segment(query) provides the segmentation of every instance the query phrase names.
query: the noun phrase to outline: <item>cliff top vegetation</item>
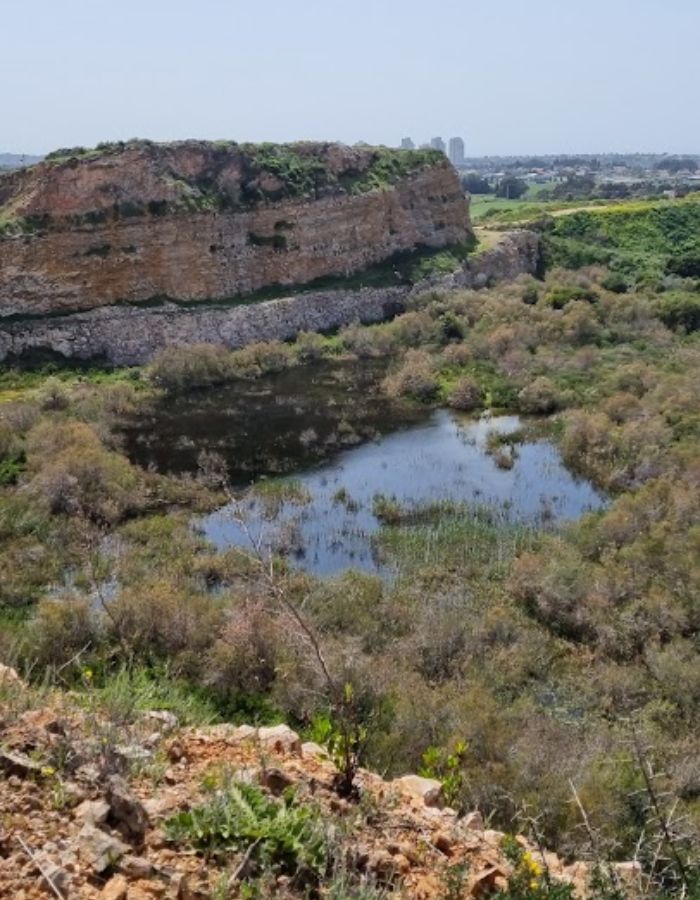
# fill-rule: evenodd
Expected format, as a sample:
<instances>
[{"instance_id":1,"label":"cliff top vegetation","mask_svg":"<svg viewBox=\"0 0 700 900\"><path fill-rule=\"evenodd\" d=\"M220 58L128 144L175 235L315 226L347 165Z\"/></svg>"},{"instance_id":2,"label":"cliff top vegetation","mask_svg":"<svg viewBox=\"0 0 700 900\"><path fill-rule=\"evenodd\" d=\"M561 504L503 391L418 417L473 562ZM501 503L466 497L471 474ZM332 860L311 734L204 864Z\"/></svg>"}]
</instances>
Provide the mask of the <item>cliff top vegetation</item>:
<instances>
[{"instance_id":1,"label":"cliff top vegetation","mask_svg":"<svg viewBox=\"0 0 700 900\"><path fill-rule=\"evenodd\" d=\"M385 147L348 146L326 142L302 142L290 144L187 141L163 144L142 140L97 145L94 149L78 148L56 150L36 165L0 176L0 233L13 234L46 229L59 220L74 224L99 224L111 218L126 219L143 216L160 216L174 212L236 212L286 200L317 200L324 197L386 189L426 167L449 165L443 154L434 150L398 150Z\"/></svg>"}]
</instances>

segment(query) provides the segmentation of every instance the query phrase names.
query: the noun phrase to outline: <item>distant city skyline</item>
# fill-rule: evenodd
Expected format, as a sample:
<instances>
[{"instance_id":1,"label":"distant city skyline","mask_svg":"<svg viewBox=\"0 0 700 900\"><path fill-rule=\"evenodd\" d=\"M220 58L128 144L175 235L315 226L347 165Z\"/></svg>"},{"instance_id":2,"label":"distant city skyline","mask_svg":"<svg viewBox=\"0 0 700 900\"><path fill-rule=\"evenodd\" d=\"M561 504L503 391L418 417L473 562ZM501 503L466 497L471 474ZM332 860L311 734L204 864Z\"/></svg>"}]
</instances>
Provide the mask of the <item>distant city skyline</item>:
<instances>
[{"instance_id":1,"label":"distant city skyline","mask_svg":"<svg viewBox=\"0 0 700 900\"><path fill-rule=\"evenodd\" d=\"M6 4L1 18L6 41L0 59L0 152L40 154L59 148L140 137L161 141L190 138L256 141L334 140L395 146L401 135L466 135L468 156L633 152L700 153L700 120L693 113L700 72L697 36L700 32L700 4L695 0L589 0L585 8L541 0L503 0L498 5L439 0L428 9L418 0L357 1L350 9L318 0L270 0L262 6L235 0L199 0L196 6L185 0L123 0L118 4L97 4L83 0L35 0L30 4Z\"/></svg>"},{"instance_id":2,"label":"distant city skyline","mask_svg":"<svg viewBox=\"0 0 700 900\"><path fill-rule=\"evenodd\" d=\"M463 166L465 162L465 143L463 138L459 136L450 137L447 143L440 135L432 138L428 142L419 146L439 150L447 155L453 165L457 167ZM399 145L399 149L414 149L416 145L412 137L408 136L402 138Z\"/></svg>"}]
</instances>

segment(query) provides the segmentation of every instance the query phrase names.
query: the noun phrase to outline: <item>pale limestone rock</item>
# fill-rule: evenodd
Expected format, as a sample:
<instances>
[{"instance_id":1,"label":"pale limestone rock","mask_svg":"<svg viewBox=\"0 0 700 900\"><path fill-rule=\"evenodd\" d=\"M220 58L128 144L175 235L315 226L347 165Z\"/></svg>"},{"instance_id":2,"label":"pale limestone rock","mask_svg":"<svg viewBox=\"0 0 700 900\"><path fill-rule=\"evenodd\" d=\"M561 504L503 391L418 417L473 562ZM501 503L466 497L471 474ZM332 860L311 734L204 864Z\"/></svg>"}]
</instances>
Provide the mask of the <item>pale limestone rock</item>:
<instances>
[{"instance_id":1,"label":"pale limestone rock","mask_svg":"<svg viewBox=\"0 0 700 900\"><path fill-rule=\"evenodd\" d=\"M393 784L403 792L422 800L427 807L443 807L444 799L442 785L439 781L432 779L416 775L407 775L394 780Z\"/></svg>"},{"instance_id":2,"label":"pale limestone rock","mask_svg":"<svg viewBox=\"0 0 700 900\"><path fill-rule=\"evenodd\" d=\"M317 743L309 741L302 743L301 748L302 757L306 758L322 760L328 760L329 756L328 751Z\"/></svg>"},{"instance_id":3,"label":"pale limestone rock","mask_svg":"<svg viewBox=\"0 0 700 900\"><path fill-rule=\"evenodd\" d=\"M131 848L118 838L87 823L76 836L76 845L80 853L81 858L99 874L118 862Z\"/></svg>"},{"instance_id":4,"label":"pale limestone rock","mask_svg":"<svg viewBox=\"0 0 700 900\"><path fill-rule=\"evenodd\" d=\"M484 831L485 826L482 814L478 811L473 811L462 817L460 824L463 829L474 831Z\"/></svg>"},{"instance_id":5,"label":"pale limestone rock","mask_svg":"<svg viewBox=\"0 0 700 900\"><path fill-rule=\"evenodd\" d=\"M291 753L301 755L301 742L297 733L282 723L281 725L262 727L258 729L257 737L261 745L265 748L280 752Z\"/></svg>"},{"instance_id":6,"label":"pale limestone rock","mask_svg":"<svg viewBox=\"0 0 700 900\"><path fill-rule=\"evenodd\" d=\"M103 800L97 800L95 801L84 801L75 809L74 814L77 819L94 826L100 826L106 822L110 809L109 804Z\"/></svg>"},{"instance_id":7,"label":"pale limestone rock","mask_svg":"<svg viewBox=\"0 0 700 900\"><path fill-rule=\"evenodd\" d=\"M126 900L128 889L128 883L125 877L121 874L117 874L108 881L103 888L100 894L100 900Z\"/></svg>"},{"instance_id":8,"label":"pale limestone rock","mask_svg":"<svg viewBox=\"0 0 700 900\"><path fill-rule=\"evenodd\" d=\"M119 868L122 873L128 877L134 879L147 879L154 873L154 865L147 859L133 855L126 855L119 861Z\"/></svg>"}]
</instances>

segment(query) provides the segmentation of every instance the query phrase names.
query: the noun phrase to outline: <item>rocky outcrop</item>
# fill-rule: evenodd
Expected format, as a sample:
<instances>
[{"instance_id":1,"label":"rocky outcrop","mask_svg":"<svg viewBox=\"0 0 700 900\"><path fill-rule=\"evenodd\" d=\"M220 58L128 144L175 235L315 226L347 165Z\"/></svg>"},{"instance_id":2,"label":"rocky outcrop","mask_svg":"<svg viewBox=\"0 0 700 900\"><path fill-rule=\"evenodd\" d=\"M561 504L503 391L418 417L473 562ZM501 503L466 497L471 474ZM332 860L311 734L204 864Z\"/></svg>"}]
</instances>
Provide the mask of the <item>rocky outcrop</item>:
<instances>
[{"instance_id":1,"label":"rocky outcrop","mask_svg":"<svg viewBox=\"0 0 700 900\"><path fill-rule=\"evenodd\" d=\"M239 896L242 886L263 876L281 898L308 897L307 880L290 878L298 859L317 867L319 896L326 895L333 859L342 860L347 884L376 884L393 897L417 900L439 900L448 896L477 900L527 879L537 897L555 888L585 899L591 867L584 863L570 864L519 836L513 840L487 826L477 811L462 815L445 805L441 782L412 775L388 781L362 768L355 775L359 802L341 797L336 790L338 771L321 747L305 743L286 725L263 728L222 724L201 728L156 729L148 713L120 726L129 742L142 749L151 765L109 774L110 720L92 710L89 716L67 697L53 698L42 692L38 701L56 705L32 709L0 724L0 740L15 754L29 745L41 760L63 760L61 767L43 765L39 774L25 773L0 780L0 805L5 815L0 831L0 896L35 900L52 895L87 900L147 900L152 897L212 899L228 880L230 896ZM258 799L243 822L232 805L222 834L230 839L225 852L214 853L171 826L192 809L224 804L247 786ZM265 827L267 816L284 807L305 810L305 829L296 824L283 867L271 855L276 847ZM640 880L636 868L627 878ZM303 855L307 844L316 854Z\"/></svg>"},{"instance_id":2,"label":"rocky outcrop","mask_svg":"<svg viewBox=\"0 0 700 900\"><path fill-rule=\"evenodd\" d=\"M27 356L39 357L46 352L74 359L101 359L116 365L145 363L160 349L168 345L208 342L238 348L257 340L291 340L301 331L328 331L354 322L369 323L385 320L402 311L411 296L427 290L486 286L501 280L536 271L539 257L539 242L536 234L524 231L507 234L496 248L469 258L464 267L452 275L423 282L413 287L407 285L385 288L318 291L247 305L204 305L186 308L170 303L151 308L123 306L112 306L81 313L0 323L0 360L11 360Z\"/></svg>"},{"instance_id":3,"label":"rocky outcrop","mask_svg":"<svg viewBox=\"0 0 700 900\"><path fill-rule=\"evenodd\" d=\"M244 145L191 141L166 145L137 142L89 151L73 152L0 177L0 316L31 316L83 311L118 304L170 300L206 303L243 296L270 286L304 285L324 276L347 276L417 248L439 248L464 242L471 237L467 203L456 173L443 155L432 151L396 151L383 148L351 148L336 144Z\"/></svg>"}]
</instances>

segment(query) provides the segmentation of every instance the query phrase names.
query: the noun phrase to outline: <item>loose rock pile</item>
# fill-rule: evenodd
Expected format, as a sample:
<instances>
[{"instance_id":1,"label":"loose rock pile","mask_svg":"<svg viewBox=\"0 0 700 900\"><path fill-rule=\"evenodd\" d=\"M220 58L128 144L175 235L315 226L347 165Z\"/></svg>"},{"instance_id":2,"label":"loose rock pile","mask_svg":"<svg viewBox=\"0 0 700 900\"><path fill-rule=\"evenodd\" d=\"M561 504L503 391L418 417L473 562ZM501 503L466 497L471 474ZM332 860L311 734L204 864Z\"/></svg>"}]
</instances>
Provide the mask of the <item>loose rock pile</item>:
<instances>
[{"instance_id":1,"label":"loose rock pile","mask_svg":"<svg viewBox=\"0 0 700 900\"><path fill-rule=\"evenodd\" d=\"M83 711L64 703L22 713L0 724L0 897L28 900L48 897L113 900L206 900L221 881L222 873L237 868L233 859L227 868L167 840L163 822L175 814L203 802L203 780L223 766L239 781L256 784L274 796L293 786L297 796L319 808L330 829L342 826L348 838L346 851L353 869L397 896L427 900L444 896L448 873L464 871L461 897L482 897L506 887L512 869L501 848L503 833L488 829L478 811L461 818L445 805L440 782L412 775L388 781L363 769L359 774L360 803L344 800L332 789L336 770L322 746L304 742L287 726L261 727L218 725L200 729L180 728L171 713L147 713L126 733L129 743L109 751L95 745L94 723ZM573 884L583 896L588 873L585 863L568 866L548 852L542 860L553 877ZM228 887L230 897L240 896L236 879ZM289 896L285 880L280 878L279 896ZM521 845L535 857L539 852L518 837ZM63 759L61 771L44 761Z\"/></svg>"}]
</instances>

